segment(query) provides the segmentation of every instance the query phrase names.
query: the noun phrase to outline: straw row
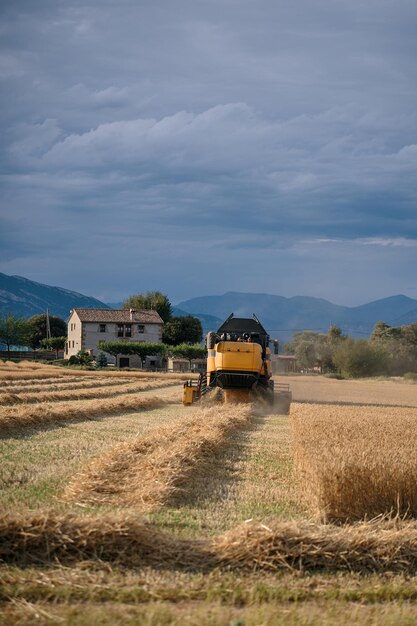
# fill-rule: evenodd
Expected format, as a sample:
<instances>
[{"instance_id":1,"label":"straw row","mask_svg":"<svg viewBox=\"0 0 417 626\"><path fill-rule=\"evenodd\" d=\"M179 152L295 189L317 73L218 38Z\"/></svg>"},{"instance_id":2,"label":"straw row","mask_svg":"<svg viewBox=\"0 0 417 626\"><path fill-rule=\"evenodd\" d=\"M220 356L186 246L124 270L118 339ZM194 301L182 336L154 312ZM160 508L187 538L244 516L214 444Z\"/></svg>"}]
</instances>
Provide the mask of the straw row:
<instances>
[{"instance_id":1,"label":"straw row","mask_svg":"<svg viewBox=\"0 0 417 626\"><path fill-rule=\"evenodd\" d=\"M125 394L131 394L175 385L180 383L181 381L174 379L168 379L164 381L159 379L151 382L133 380L123 385L113 382L110 383L110 388L106 390L107 385L96 385L92 388L82 389L75 389L51 391L38 391L34 393L0 393L0 406L11 405L23 403L29 404L34 403L75 400L82 400L96 398L108 398Z\"/></svg>"},{"instance_id":2,"label":"straw row","mask_svg":"<svg viewBox=\"0 0 417 626\"><path fill-rule=\"evenodd\" d=\"M18 382L21 381L31 381L41 379L53 379L58 377L61 378L57 373L56 368L51 368L51 371L40 370L42 371L32 371L26 370L20 371L0 370L0 381L7 381L7 385L14 381ZM66 374L62 373L62 378L64 378ZM62 372L66 371L62 369ZM73 372L70 373L73 375Z\"/></svg>"},{"instance_id":3,"label":"straw row","mask_svg":"<svg viewBox=\"0 0 417 626\"><path fill-rule=\"evenodd\" d=\"M119 506L137 506L143 511L150 511L158 508L187 490L191 478L204 468L205 462L224 447L230 444L229 436L236 430L247 426L251 418L251 406L236 405L232 408L198 408L191 417L174 426L170 425L161 428L144 437L140 437L117 446L109 451L106 455L97 459L81 473L75 476L67 488L63 498L81 503L98 504L115 504Z\"/></svg>"},{"instance_id":4,"label":"straw row","mask_svg":"<svg viewBox=\"0 0 417 626\"><path fill-rule=\"evenodd\" d=\"M51 379L31 381L25 381L17 382L1 385L0 389L2 393L19 393L20 391L26 393L72 389L86 389L96 387L115 386L120 384L135 383L136 379L127 377L122 379L111 379L103 376L99 377L85 379L81 377L63 377L55 379ZM151 380L149 377L141 380L146 381Z\"/></svg>"},{"instance_id":5,"label":"straw row","mask_svg":"<svg viewBox=\"0 0 417 626\"><path fill-rule=\"evenodd\" d=\"M21 405L13 407L3 408L0 415L0 434L10 432L16 429L37 425L44 425L55 422L72 419L82 420L88 418L101 417L107 415L115 415L122 412L151 409L163 406L168 403L178 401L178 394L173 398L148 397L143 397L143 392L127 397L108 398L103 400L97 398L80 402L74 401Z\"/></svg>"},{"instance_id":6,"label":"straw row","mask_svg":"<svg viewBox=\"0 0 417 626\"><path fill-rule=\"evenodd\" d=\"M43 365L36 368L25 369L23 368L0 368L0 381L5 381L8 385L14 382L53 378L63 378L68 377L73 378L74 376L87 378L100 376L112 378L139 378L141 379L151 377L154 379L160 378L165 379L173 378L183 380L187 380L191 378L197 378L196 374L173 372L149 372L145 370L114 370L110 369L100 370L80 370L68 367L60 367L49 365Z\"/></svg>"},{"instance_id":7,"label":"straw row","mask_svg":"<svg viewBox=\"0 0 417 626\"><path fill-rule=\"evenodd\" d=\"M294 456L304 497L312 508L324 520L341 520L370 519L378 515L392 512L402 516L417 516L417 441L416 437L417 409L385 407L325 405L298 405L292 407L292 421Z\"/></svg>"},{"instance_id":8,"label":"straw row","mask_svg":"<svg viewBox=\"0 0 417 626\"><path fill-rule=\"evenodd\" d=\"M45 363L41 363L33 361L24 360L17 362L12 361L8 360L4 361L0 360L0 369L14 370L29 369L39 369L43 368L48 367Z\"/></svg>"},{"instance_id":9,"label":"straw row","mask_svg":"<svg viewBox=\"0 0 417 626\"><path fill-rule=\"evenodd\" d=\"M211 539L187 540L163 533L137 517L118 514L95 517L86 517L48 513L28 516L4 516L0 518L0 561L24 566L57 563L68 565L77 561L92 560L130 567L153 566L170 569L187 569L207 571L214 568L240 569L246 571L261 570L268 571L289 570L312 571L399 572L414 575L417 571L417 526L399 521L381 521L340 528L303 522L284 523L275 521L268 526L258 523L244 524L223 535Z\"/></svg>"}]
</instances>

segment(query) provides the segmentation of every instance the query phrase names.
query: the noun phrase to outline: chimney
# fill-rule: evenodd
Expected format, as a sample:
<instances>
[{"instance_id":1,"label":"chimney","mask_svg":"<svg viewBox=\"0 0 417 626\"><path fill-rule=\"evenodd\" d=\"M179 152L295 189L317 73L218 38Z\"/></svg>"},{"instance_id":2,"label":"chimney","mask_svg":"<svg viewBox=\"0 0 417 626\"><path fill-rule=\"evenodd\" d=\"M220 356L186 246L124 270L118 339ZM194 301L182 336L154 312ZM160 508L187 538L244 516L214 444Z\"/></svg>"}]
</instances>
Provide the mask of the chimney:
<instances>
[{"instance_id":1,"label":"chimney","mask_svg":"<svg viewBox=\"0 0 417 626\"><path fill-rule=\"evenodd\" d=\"M134 322L133 321L133 317L136 312L136 309L130 308L130 321Z\"/></svg>"}]
</instances>

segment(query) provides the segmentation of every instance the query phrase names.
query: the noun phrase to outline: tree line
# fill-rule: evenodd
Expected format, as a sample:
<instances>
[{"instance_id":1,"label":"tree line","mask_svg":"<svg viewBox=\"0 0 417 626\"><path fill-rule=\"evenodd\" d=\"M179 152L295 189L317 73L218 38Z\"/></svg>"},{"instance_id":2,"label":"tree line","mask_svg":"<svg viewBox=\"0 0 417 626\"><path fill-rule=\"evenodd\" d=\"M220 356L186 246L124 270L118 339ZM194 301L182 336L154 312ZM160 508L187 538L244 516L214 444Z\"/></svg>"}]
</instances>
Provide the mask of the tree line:
<instances>
[{"instance_id":1,"label":"tree line","mask_svg":"<svg viewBox=\"0 0 417 626\"><path fill-rule=\"evenodd\" d=\"M54 350L57 352L63 349L67 338L67 325L65 321L56 316L49 316L49 324L51 337L47 339L47 315L43 314L35 315L27 319L22 317L17 317L12 314L0 317L0 343L5 344L9 353L12 346L21 347L29 347L35 350L41 348Z\"/></svg>"},{"instance_id":2,"label":"tree line","mask_svg":"<svg viewBox=\"0 0 417 626\"><path fill-rule=\"evenodd\" d=\"M298 368L309 370L316 368L321 372L346 377L354 377L384 375L402 375L406 373L417 373L417 323L395 327L380 321L376 325L369 339L356 339L343 335L339 327L331 325L327 333L306 331L295 334L292 340L284 345L284 352L296 356ZM127 298L122 305L122 309L151 309L157 311L164 323L162 343L112 341L99 343L99 349L112 355L125 354L137 354L144 364L147 356L162 355L170 355L188 359L191 363L193 359L205 357L205 348L200 345L202 338L202 327L199 319L191 315L181 317L172 315L172 306L168 297L159 291L150 291ZM67 331L66 322L59 317L49 316L51 339L46 339L47 315L35 315L28 319L15 317L11 314L0 318L0 342L6 345L9 351L11 346L29 346L33 349L48 348L58 351L64 349Z\"/></svg>"},{"instance_id":3,"label":"tree line","mask_svg":"<svg viewBox=\"0 0 417 626\"><path fill-rule=\"evenodd\" d=\"M323 373L338 375L345 378L351 378L382 375L401 376L407 373L417 373L417 323L396 327L392 327L382 321L377 322L369 339L354 339L348 336L344 336L340 328L336 326L331 326L326 334L309 331L297 333L291 341L284 345L284 353L293 354L297 359L297 367L309 370L316 368Z\"/></svg>"}]
</instances>

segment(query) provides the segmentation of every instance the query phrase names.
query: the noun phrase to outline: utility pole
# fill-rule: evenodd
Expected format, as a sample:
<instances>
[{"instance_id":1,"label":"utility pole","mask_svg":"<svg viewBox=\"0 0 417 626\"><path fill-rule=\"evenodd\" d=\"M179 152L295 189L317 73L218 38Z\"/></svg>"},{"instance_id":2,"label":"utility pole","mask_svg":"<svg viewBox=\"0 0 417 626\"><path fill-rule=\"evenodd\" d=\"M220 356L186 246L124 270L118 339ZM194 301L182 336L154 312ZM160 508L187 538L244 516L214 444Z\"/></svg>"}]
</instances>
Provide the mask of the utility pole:
<instances>
[{"instance_id":1,"label":"utility pole","mask_svg":"<svg viewBox=\"0 0 417 626\"><path fill-rule=\"evenodd\" d=\"M47 308L46 315L46 339L50 339L51 337L50 321L49 316L49 311Z\"/></svg>"}]
</instances>

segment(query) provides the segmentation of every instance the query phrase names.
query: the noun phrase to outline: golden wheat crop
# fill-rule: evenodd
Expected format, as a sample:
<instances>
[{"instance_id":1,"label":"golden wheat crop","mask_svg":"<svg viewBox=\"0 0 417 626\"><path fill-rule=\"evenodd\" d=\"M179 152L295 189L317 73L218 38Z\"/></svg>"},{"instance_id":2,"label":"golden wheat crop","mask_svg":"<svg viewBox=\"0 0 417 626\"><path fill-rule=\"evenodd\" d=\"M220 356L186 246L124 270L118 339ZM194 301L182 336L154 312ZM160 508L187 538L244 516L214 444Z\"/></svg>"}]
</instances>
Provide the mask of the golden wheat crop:
<instances>
[{"instance_id":1,"label":"golden wheat crop","mask_svg":"<svg viewBox=\"0 0 417 626\"><path fill-rule=\"evenodd\" d=\"M294 456L300 484L304 497L313 509L323 520L350 520L373 517L390 512L403 516L417 516L417 409L412 408L328 405L307 405L295 404L291 409Z\"/></svg>"},{"instance_id":2,"label":"golden wheat crop","mask_svg":"<svg viewBox=\"0 0 417 626\"><path fill-rule=\"evenodd\" d=\"M177 425L160 428L149 435L117 446L104 456L96 460L72 480L63 498L81 503L114 503L118 505L138 506L142 511L155 510L186 489L191 476L199 471L205 460L227 444L229 434L235 430L247 426L251 418L252 411L250 406L238 405L232 408L199 408L186 420Z\"/></svg>"}]
</instances>

